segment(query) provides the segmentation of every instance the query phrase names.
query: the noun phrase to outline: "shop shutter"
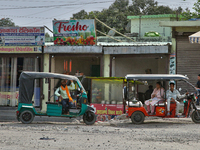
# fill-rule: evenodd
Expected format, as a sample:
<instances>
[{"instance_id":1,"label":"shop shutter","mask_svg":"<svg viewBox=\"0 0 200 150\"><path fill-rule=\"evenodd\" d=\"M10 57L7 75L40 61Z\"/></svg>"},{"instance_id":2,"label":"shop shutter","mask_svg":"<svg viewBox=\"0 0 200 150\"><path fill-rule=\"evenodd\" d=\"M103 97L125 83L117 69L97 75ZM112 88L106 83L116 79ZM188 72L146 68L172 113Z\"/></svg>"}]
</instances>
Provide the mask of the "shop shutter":
<instances>
[{"instance_id":1,"label":"shop shutter","mask_svg":"<svg viewBox=\"0 0 200 150\"><path fill-rule=\"evenodd\" d=\"M194 85L196 85L197 79L197 75L200 74L200 44L193 44L189 43L189 41L188 36L179 36L176 38L177 44L177 74L187 75L188 76L190 80L189 81ZM183 89L188 89L189 92L194 92L194 89L186 84L182 82L178 82L177 88L181 87Z\"/></svg>"}]
</instances>

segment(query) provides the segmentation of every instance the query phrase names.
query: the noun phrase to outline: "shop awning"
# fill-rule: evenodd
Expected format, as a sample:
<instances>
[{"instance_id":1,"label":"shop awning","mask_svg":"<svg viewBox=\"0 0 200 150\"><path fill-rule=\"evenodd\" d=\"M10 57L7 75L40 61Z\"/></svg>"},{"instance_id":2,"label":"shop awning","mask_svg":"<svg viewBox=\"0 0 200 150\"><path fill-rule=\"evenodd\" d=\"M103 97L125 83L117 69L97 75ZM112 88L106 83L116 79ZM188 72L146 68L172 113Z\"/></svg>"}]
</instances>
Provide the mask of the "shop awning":
<instances>
[{"instance_id":1,"label":"shop awning","mask_svg":"<svg viewBox=\"0 0 200 150\"><path fill-rule=\"evenodd\" d=\"M190 43L199 43L200 45L200 31L198 32L196 32L196 33L189 36L189 39Z\"/></svg>"}]
</instances>

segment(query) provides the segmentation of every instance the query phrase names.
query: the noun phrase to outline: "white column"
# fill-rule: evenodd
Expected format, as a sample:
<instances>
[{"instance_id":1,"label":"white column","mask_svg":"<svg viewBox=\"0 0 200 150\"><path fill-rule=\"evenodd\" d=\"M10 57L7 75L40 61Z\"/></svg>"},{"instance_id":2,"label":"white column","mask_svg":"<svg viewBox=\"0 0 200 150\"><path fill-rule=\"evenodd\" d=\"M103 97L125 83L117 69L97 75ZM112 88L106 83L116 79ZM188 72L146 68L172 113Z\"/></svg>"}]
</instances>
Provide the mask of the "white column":
<instances>
[{"instance_id":1,"label":"white column","mask_svg":"<svg viewBox=\"0 0 200 150\"><path fill-rule=\"evenodd\" d=\"M48 88L49 84L47 83L45 83L45 79L43 79L43 89L44 99L42 101L42 110L40 111L45 112L46 112L47 108L46 102L48 101ZM44 54L44 72L49 72L49 54Z\"/></svg>"},{"instance_id":2,"label":"white column","mask_svg":"<svg viewBox=\"0 0 200 150\"><path fill-rule=\"evenodd\" d=\"M54 102L54 96L51 95L54 95L55 81L53 78L51 81L51 92L50 96L52 96L50 100L52 102ZM50 57L51 61L51 72L54 73L55 73L55 57L52 55L51 59Z\"/></svg>"},{"instance_id":3,"label":"white column","mask_svg":"<svg viewBox=\"0 0 200 150\"><path fill-rule=\"evenodd\" d=\"M110 55L109 54L105 54L104 57L104 77L110 77Z\"/></svg>"}]
</instances>

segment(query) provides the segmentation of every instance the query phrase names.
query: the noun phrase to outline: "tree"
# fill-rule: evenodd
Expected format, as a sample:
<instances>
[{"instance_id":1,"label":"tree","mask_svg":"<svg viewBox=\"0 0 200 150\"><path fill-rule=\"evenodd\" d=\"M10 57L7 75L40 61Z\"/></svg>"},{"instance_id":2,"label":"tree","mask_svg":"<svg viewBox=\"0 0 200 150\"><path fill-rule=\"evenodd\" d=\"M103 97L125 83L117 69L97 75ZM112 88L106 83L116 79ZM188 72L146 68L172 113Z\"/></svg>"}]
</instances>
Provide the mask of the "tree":
<instances>
[{"instance_id":1,"label":"tree","mask_svg":"<svg viewBox=\"0 0 200 150\"><path fill-rule=\"evenodd\" d=\"M13 19L7 18L4 18L0 19L0 26L3 27L8 27L15 26L15 23L11 20Z\"/></svg>"},{"instance_id":2,"label":"tree","mask_svg":"<svg viewBox=\"0 0 200 150\"><path fill-rule=\"evenodd\" d=\"M45 34L45 38L51 37L50 36L48 32L47 31Z\"/></svg>"},{"instance_id":3,"label":"tree","mask_svg":"<svg viewBox=\"0 0 200 150\"><path fill-rule=\"evenodd\" d=\"M184 20L187 20L193 18L200 18L200 0L196 0L198 1L195 3L194 2L193 8L194 12L192 12L187 8L186 7L185 11L182 12L182 16L184 16Z\"/></svg>"},{"instance_id":4,"label":"tree","mask_svg":"<svg viewBox=\"0 0 200 150\"><path fill-rule=\"evenodd\" d=\"M127 16L138 15L148 15L167 14L174 14L177 12L167 6L158 6L158 2L153 0L132 0L132 4L130 6L129 4L129 0L115 0L115 1L108 9L104 9L101 11L94 11L87 13L84 9L79 12L72 15L74 16L70 19L92 19L97 18L112 28L114 28L118 31L123 34L126 32L125 27L126 27L128 23ZM110 29L107 28L100 23L96 21L96 26L97 30L100 30L101 32L108 33Z\"/></svg>"}]
</instances>

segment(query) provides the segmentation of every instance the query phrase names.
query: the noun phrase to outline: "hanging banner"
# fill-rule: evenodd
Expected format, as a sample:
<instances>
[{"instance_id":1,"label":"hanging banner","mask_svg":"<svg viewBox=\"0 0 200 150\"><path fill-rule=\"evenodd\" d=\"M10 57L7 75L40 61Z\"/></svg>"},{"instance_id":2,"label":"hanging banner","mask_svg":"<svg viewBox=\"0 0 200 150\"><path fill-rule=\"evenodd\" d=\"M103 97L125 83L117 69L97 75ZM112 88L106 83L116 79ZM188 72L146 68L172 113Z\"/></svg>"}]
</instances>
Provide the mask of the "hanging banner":
<instances>
[{"instance_id":1,"label":"hanging banner","mask_svg":"<svg viewBox=\"0 0 200 150\"><path fill-rule=\"evenodd\" d=\"M0 46L0 53L42 53L42 47L40 46Z\"/></svg>"},{"instance_id":2,"label":"hanging banner","mask_svg":"<svg viewBox=\"0 0 200 150\"><path fill-rule=\"evenodd\" d=\"M96 35L95 26L95 22L92 18L91 20L53 20L53 25L54 41L54 45L70 45L68 46L77 45L95 45L96 43Z\"/></svg>"},{"instance_id":3,"label":"hanging banner","mask_svg":"<svg viewBox=\"0 0 200 150\"><path fill-rule=\"evenodd\" d=\"M0 27L0 46L17 46L24 45L35 46L33 45L39 46L43 46L45 43L45 34L44 27Z\"/></svg>"}]
</instances>

